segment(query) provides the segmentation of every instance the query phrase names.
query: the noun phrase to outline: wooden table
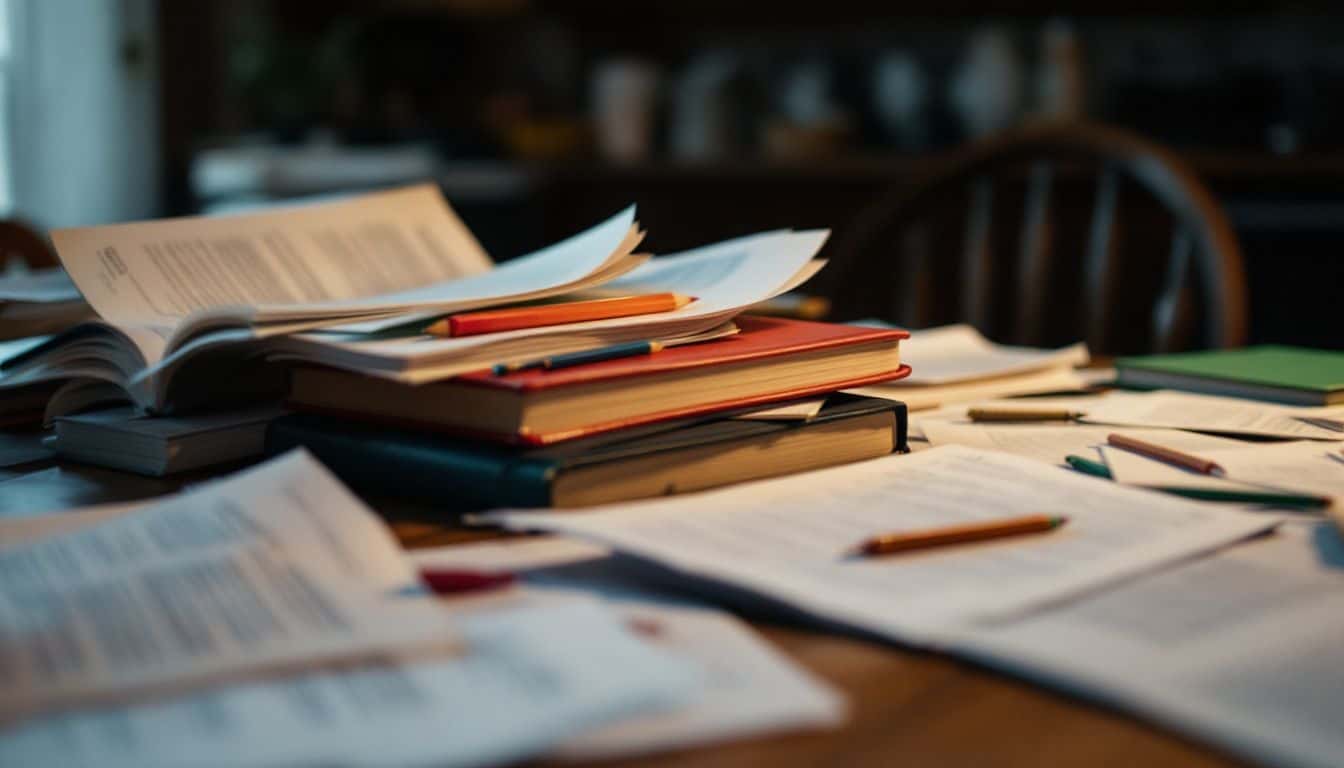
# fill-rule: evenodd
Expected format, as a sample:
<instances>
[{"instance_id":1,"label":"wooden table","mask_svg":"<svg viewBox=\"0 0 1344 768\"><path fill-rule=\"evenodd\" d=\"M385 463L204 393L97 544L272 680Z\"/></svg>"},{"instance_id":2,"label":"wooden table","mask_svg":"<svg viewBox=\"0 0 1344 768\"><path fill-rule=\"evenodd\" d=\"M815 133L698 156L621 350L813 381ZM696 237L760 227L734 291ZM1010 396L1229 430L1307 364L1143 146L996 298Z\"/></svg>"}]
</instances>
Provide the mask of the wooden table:
<instances>
[{"instance_id":1,"label":"wooden table","mask_svg":"<svg viewBox=\"0 0 1344 768\"><path fill-rule=\"evenodd\" d=\"M602 763L608 766L830 766L834 765L999 766L1081 765L1094 766L1230 766L1239 762L1140 721L941 655L813 631L803 626L784 626L756 617L745 617L774 645L846 694L851 711L839 730L802 732L732 742L720 746L667 753L644 759ZM18 467L0 468L0 516L24 515L83 504L154 496L206 478L198 475L168 481L41 459ZM386 515L401 541L408 547L436 546L497 536L434 520L423 510L375 504Z\"/></svg>"}]
</instances>

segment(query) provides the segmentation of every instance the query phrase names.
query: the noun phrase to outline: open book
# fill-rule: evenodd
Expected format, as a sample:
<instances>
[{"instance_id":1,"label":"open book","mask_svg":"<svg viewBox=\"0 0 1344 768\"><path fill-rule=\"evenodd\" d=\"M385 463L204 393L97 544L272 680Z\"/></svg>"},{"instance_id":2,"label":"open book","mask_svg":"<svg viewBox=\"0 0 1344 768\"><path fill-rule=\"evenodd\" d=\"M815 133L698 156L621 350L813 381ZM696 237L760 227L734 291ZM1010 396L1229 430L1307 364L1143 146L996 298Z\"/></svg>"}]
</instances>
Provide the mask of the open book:
<instances>
[{"instance_id":1,"label":"open book","mask_svg":"<svg viewBox=\"0 0 1344 768\"><path fill-rule=\"evenodd\" d=\"M241 362L260 359L323 364L415 382L433 380L515 359L587 349L623 341L699 334L722 324L749 305L797 287L821 267L813 258L826 232L771 232L651 261L633 252L642 237L631 207L588 230L539 251L495 266L431 184L322 203L229 217L198 217L61 231L52 235L68 272L101 319L78 327L4 363L3 387L50 379L71 381L52 399L47 416L59 415L96 402L127 398L142 411L163 412L209 399L212 387L227 397L269 387L265 376L236 376ZM582 292L599 286L622 291L673 291L697 298L676 312L440 340L420 333L428 318L453 312Z\"/></svg>"}]
</instances>

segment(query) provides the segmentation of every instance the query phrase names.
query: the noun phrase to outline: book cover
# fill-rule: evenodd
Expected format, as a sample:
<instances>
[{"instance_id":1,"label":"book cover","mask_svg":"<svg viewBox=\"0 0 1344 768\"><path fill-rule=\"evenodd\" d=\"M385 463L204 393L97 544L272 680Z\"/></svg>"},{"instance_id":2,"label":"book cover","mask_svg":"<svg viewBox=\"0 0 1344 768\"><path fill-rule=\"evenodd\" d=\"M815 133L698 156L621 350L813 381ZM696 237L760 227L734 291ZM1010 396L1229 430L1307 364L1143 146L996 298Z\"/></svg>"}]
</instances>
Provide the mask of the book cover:
<instances>
[{"instance_id":1,"label":"book cover","mask_svg":"<svg viewBox=\"0 0 1344 768\"><path fill-rule=\"evenodd\" d=\"M452 438L425 432L391 429L315 414L294 414L275 421L267 432L267 453L274 455L303 445L356 490L367 493L433 503L436 508L458 513L500 507L552 507L552 485L562 473L662 454L671 464L688 449L755 442L768 451L769 440L786 434L888 411L894 415L890 448L901 453L907 450L907 412L902 402L837 393L829 397L820 412L809 421L751 421L720 416L651 425L585 438L554 446L531 448Z\"/></svg>"},{"instance_id":2,"label":"book cover","mask_svg":"<svg viewBox=\"0 0 1344 768\"><path fill-rule=\"evenodd\" d=\"M1118 381L1122 385L1181 388L1210 393L1274 399L1301 404L1326 404L1344 396L1344 353L1288 346L1263 345L1236 350L1220 350L1178 354L1123 358L1116 362Z\"/></svg>"},{"instance_id":3,"label":"book cover","mask_svg":"<svg viewBox=\"0 0 1344 768\"><path fill-rule=\"evenodd\" d=\"M455 377L452 383L508 389L523 393L551 389L586 385L639 376L649 376L690 369L748 363L774 357L818 350L884 341L897 341L909 338L909 333L901 329L882 329L839 324L747 315L741 315L735 321L741 330L739 334L710 342L670 348L656 354L624 358L555 370L535 369L497 376L486 370Z\"/></svg>"}]
</instances>

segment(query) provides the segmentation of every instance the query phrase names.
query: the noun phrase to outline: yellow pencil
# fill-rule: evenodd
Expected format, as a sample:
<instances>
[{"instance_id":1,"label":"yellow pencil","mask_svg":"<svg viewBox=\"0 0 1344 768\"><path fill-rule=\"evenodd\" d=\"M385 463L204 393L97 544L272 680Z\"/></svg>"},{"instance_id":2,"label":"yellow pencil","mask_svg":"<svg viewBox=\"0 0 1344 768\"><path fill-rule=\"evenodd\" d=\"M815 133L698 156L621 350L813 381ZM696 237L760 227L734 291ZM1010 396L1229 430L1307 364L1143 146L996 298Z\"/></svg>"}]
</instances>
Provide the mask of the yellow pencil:
<instances>
[{"instance_id":1,"label":"yellow pencil","mask_svg":"<svg viewBox=\"0 0 1344 768\"><path fill-rule=\"evenodd\" d=\"M875 556L968 542L987 540L1052 530L1064 524L1069 519L1063 516L1038 514L1020 517L960 524L939 528L881 534L865 540L852 550L852 554L863 556Z\"/></svg>"}]
</instances>

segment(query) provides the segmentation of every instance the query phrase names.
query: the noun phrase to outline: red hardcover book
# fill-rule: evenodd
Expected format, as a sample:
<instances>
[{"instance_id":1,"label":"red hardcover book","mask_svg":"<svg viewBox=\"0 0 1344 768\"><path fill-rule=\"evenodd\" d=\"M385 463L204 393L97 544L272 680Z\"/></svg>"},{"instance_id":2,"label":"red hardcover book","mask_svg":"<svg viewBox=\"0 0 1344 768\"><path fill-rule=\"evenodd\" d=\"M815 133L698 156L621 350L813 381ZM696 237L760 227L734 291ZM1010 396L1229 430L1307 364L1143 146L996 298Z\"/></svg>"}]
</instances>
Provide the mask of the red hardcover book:
<instances>
[{"instance_id":1,"label":"red hardcover book","mask_svg":"<svg viewBox=\"0 0 1344 768\"><path fill-rule=\"evenodd\" d=\"M709 342L670 348L651 355L618 359L554 370L530 370L499 376L485 370L430 384L414 386L337 370L311 367L295 371L290 401L295 408L336 413L379 422L442 430L512 443L543 445L613 430L792 400L902 378L911 371L899 361L899 341L909 336L905 331L742 315L737 321L740 334Z\"/></svg>"}]
</instances>

